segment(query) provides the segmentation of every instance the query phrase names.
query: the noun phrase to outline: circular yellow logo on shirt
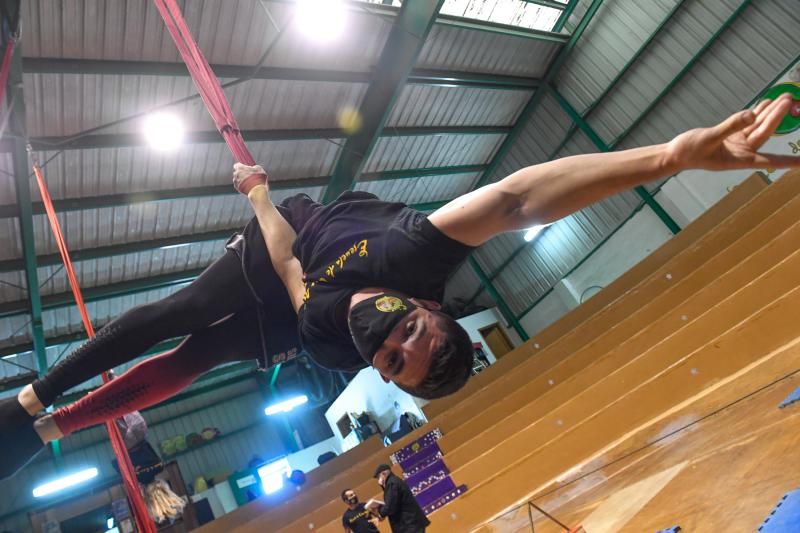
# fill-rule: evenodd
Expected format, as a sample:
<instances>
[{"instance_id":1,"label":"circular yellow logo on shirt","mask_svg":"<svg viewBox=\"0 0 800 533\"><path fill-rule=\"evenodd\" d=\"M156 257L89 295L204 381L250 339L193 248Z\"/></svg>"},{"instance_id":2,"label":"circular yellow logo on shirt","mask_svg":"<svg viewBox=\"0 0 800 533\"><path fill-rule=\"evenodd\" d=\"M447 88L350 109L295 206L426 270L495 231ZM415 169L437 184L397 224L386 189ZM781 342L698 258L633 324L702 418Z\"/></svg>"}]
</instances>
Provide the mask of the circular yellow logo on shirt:
<instances>
[{"instance_id":1,"label":"circular yellow logo on shirt","mask_svg":"<svg viewBox=\"0 0 800 533\"><path fill-rule=\"evenodd\" d=\"M377 310L385 313L394 312L400 310L406 310L407 308L400 298L393 296L384 296L377 299L376 302L376 306Z\"/></svg>"}]
</instances>

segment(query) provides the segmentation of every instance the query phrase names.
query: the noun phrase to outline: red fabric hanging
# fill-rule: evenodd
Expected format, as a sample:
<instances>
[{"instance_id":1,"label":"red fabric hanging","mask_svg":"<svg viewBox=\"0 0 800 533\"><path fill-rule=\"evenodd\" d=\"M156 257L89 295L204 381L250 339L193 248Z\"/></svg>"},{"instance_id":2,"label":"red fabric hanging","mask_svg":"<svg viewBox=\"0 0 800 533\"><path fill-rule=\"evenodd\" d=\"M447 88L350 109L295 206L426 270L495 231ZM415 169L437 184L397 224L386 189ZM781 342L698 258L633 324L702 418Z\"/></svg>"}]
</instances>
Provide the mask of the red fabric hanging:
<instances>
[{"instance_id":1,"label":"red fabric hanging","mask_svg":"<svg viewBox=\"0 0 800 533\"><path fill-rule=\"evenodd\" d=\"M110 420L106 425L114 453L118 460L124 487L131 505L132 514L140 533L156 533L157 529L149 514L141 493L136 475L121 434L115 422ZM41 169L36 161L32 159L32 165L44 205L68 278L75 299L86 331L89 337L93 337L95 332L87 311L62 232ZM110 379L108 373L103 373L103 381L107 383Z\"/></svg>"},{"instance_id":2,"label":"red fabric hanging","mask_svg":"<svg viewBox=\"0 0 800 533\"><path fill-rule=\"evenodd\" d=\"M185 63L194 82L214 122L237 161L249 165L255 165L255 161L245 144L237 123L220 84L194 39L175 0L153 0Z\"/></svg>"},{"instance_id":3,"label":"red fabric hanging","mask_svg":"<svg viewBox=\"0 0 800 533\"><path fill-rule=\"evenodd\" d=\"M2 63L0 66L0 102L5 102L5 91L6 91L9 74L11 60L16 43L16 39L14 37L10 37L7 42L3 56Z\"/></svg>"}]
</instances>

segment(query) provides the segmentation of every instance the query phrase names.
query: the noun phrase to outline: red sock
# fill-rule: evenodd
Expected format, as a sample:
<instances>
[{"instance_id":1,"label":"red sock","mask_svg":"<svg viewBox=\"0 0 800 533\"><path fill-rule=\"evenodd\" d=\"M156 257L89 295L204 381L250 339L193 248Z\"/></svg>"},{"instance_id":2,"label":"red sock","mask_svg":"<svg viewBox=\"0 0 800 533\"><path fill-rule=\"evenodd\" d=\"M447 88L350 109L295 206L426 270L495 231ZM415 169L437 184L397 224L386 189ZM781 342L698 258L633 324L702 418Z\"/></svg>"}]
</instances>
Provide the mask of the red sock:
<instances>
[{"instance_id":1,"label":"red sock","mask_svg":"<svg viewBox=\"0 0 800 533\"><path fill-rule=\"evenodd\" d=\"M209 365L187 364L186 357L174 357L178 349L148 359L131 368L127 372L74 403L56 410L53 414L54 421L65 436L78 430L119 418L126 414L152 406L174 395L192 383L194 379L207 370Z\"/></svg>"}]
</instances>

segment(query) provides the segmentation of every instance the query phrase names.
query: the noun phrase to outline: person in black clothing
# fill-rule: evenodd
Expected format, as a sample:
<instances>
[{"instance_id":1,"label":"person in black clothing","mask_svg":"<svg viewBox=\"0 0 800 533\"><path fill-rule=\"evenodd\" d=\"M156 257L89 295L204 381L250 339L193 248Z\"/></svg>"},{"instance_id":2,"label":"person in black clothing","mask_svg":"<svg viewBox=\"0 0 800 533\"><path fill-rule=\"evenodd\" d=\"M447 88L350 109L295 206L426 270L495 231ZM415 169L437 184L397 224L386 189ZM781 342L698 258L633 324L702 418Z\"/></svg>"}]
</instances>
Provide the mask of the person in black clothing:
<instances>
[{"instance_id":1,"label":"person in black clothing","mask_svg":"<svg viewBox=\"0 0 800 533\"><path fill-rule=\"evenodd\" d=\"M374 510L382 518L388 518L392 533L424 533L430 522L416 500L407 484L401 479L394 475L389 465L380 464L373 475L384 490L384 502L371 502L367 506Z\"/></svg>"},{"instance_id":2,"label":"person in black clothing","mask_svg":"<svg viewBox=\"0 0 800 533\"><path fill-rule=\"evenodd\" d=\"M228 244L228 251L195 281L166 298L130 310L101 329L97 335L16 396L0 401L0 439L7 444L0 458L0 479L16 471L49 441L136 410L142 410L179 392L205 371L232 360L257 359L263 368L292 359L302 350L318 364L329 369L353 371L371 365L385 378L417 397L432 399L453 393L465 384L472 366L472 346L467 334L454 320L438 311L447 278L473 249L498 234L556 220L617 192L691 168L716 169L800 167L800 157L757 153L794 103L788 94L773 101L763 100L754 110L737 113L715 127L688 131L665 144L616 152L575 156L528 167L457 199L428 216L399 203L383 202L365 192L347 192L331 204L321 205L300 194L275 207L271 201L263 168L236 165L233 184L248 197L257 217ZM70 388L141 355L161 340L188 336L177 348L141 363L89 396L39 419L34 416Z\"/></svg>"},{"instance_id":3,"label":"person in black clothing","mask_svg":"<svg viewBox=\"0 0 800 533\"><path fill-rule=\"evenodd\" d=\"M365 504L359 501L358 497L352 489L347 489L341 492L342 500L347 504L348 508L343 514L342 521L345 533L378 533L379 531L374 523L377 519L370 510L366 509Z\"/></svg>"}]
</instances>

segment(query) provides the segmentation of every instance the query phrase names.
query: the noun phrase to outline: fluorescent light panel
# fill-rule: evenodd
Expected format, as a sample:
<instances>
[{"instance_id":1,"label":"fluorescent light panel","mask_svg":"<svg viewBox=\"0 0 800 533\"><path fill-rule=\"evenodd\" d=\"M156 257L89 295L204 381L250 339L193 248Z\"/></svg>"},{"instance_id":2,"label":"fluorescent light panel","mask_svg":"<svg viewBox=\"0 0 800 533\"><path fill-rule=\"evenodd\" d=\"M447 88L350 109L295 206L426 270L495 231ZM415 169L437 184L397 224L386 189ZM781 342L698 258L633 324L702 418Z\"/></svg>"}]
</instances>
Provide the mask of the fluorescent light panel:
<instances>
[{"instance_id":1,"label":"fluorescent light panel","mask_svg":"<svg viewBox=\"0 0 800 533\"><path fill-rule=\"evenodd\" d=\"M99 474L97 468L89 468L70 475L43 484L33 489L33 497L40 498L58 492L70 487L77 485L94 478Z\"/></svg>"},{"instance_id":2,"label":"fluorescent light panel","mask_svg":"<svg viewBox=\"0 0 800 533\"><path fill-rule=\"evenodd\" d=\"M281 412L288 412L300 405L307 403L308 399L306 395L300 395L278 403L268 406L265 410L265 415L271 416Z\"/></svg>"}]
</instances>

